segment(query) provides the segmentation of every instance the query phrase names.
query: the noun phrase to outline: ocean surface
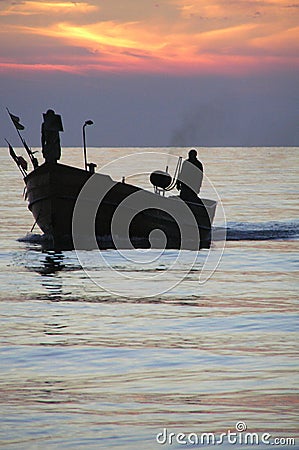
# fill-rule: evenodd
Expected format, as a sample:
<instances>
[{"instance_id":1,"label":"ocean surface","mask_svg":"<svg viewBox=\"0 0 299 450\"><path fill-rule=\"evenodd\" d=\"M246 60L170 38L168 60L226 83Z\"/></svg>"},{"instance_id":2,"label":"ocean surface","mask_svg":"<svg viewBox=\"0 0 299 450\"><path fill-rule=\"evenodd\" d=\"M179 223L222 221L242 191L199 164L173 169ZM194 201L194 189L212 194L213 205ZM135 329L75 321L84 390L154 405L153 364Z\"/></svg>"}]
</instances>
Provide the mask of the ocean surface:
<instances>
[{"instance_id":1,"label":"ocean surface","mask_svg":"<svg viewBox=\"0 0 299 450\"><path fill-rule=\"evenodd\" d=\"M299 448L298 417L298 265L299 258L298 173L299 148L197 148L206 173L201 195L218 201L214 240L211 249L198 252L166 250L133 251L73 252L54 253L42 251L40 233L23 198L24 183L19 172L4 147L0 152L1 173L0 326L1 353L0 376L0 447L9 450L62 449L95 449L222 448ZM168 168L173 174L178 155L186 157L187 148L90 148L87 157L98 165L97 170L111 175L116 181L126 177L127 182L151 189L148 180L151 170ZM62 163L83 167L83 152L77 148L64 148Z\"/></svg>"}]
</instances>

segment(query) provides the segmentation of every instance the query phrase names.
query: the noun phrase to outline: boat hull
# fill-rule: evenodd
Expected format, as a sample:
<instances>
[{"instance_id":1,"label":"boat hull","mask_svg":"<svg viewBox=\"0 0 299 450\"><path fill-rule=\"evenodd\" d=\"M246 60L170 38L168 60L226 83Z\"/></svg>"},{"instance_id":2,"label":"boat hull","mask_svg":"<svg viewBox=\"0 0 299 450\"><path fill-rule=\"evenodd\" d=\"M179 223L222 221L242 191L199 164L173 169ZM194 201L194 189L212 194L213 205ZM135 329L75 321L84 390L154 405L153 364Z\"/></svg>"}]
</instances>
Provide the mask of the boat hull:
<instances>
[{"instance_id":1,"label":"boat hull","mask_svg":"<svg viewBox=\"0 0 299 450\"><path fill-rule=\"evenodd\" d=\"M154 247L158 248L193 249L209 247L211 238L211 229L216 207L216 202L212 200L203 200L199 204L187 203L188 211L184 210L186 203L181 201L178 197L163 197L132 185L113 181L109 176L101 174L95 174L73 167L60 164L45 163L33 171L25 178L28 207L32 213L38 226L48 238L49 247L58 250L67 250L80 247L86 249L98 247L102 249L115 248L145 248ZM88 216L91 211L94 216L93 228L85 227L85 221L90 222ZM75 237L80 233L76 229L76 223L81 221L80 238ZM158 229L163 233L155 234ZM177 215L180 208L182 213ZM119 220L113 220L117 216Z\"/></svg>"}]
</instances>

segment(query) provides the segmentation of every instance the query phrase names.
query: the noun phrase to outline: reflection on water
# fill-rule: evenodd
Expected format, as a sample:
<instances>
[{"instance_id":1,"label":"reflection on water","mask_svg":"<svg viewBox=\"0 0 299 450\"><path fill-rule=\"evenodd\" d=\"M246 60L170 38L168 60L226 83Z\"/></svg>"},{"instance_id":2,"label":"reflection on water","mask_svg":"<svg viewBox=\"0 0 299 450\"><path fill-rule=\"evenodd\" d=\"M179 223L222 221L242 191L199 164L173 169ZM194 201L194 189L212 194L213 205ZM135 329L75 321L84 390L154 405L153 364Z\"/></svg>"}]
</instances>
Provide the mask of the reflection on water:
<instances>
[{"instance_id":1,"label":"reflection on water","mask_svg":"<svg viewBox=\"0 0 299 450\"><path fill-rule=\"evenodd\" d=\"M50 254L45 256L44 265L39 270L37 269L38 272L42 275L47 275L54 274L64 269L65 266L62 264L63 260L63 255L61 252L60 254L54 253L55 254Z\"/></svg>"},{"instance_id":2,"label":"reflection on water","mask_svg":"<svg viewBox=\"0 0 299 450\"><path fill-rule=\"evenodd\" d=\"M3 414L2 437L8 448L39 449L42 445L48 448L116 448L129 449L142 447L148 449L158 448L154 437L166 427L171 432L221 433L233 428L238 421L245 420L249 431L290 437L296 435L298 418L297 375L298 331L297 302L294 275L297 258L295 242L279 241L271 244L267 241L260 246L234 242L228 243L225 256L210 285L198 286L196 270L173 292L153 299L116 298L99 290L79 267L74 252L58 254L29 250L15 259L18 268L26 270L32 282L29 286L23 285L23 298L0 301L2 322L1 337L3 342L0 402ZM90 252L90 266L95 265ZM97 271L103 276L101 266Z\"/></svg>"},{"instance_id":3,"label":"reflection on water","mask_svg":"<svg viewBox=\"0 0 299 450\"><path fill-rule=\"evenodd\" d=\"M298 375L297 366L298 344L298 245L295 216L295 149L291 152L280 149L254 149L256 160L253 178L250 149L210 149L203 153L203 159L216 177L215 182L222 195L233 232L273 232L273 227L280 232L279 239L266 240L233 240L228 242L218 270L207 284L199 285L198 275L205 257L205 251L199 253L194 265L182 282L167 293L148 299L146 293L155 280L155 273L166 272L169 281L174 282L189 265L188 253L184 254L176 270L165 272L175 255L170 251L150 267L124 262L115 251L106 252L111 268L123 270L128 277L127 290L142 289L145 294L133 299L130 295L117 297L96 285L82 269L74 252L42 252L37 244L16 241L32 227L31 215L24 214L24 205L18 195L23 186L7 164L4 179L12 188L0 192L3 210L0 262L0 306L1 328L0 407L1 417L0 437L3 448L15 450L66 449L131 449L183 448L177 445L163 446L156 444L156 435L166 427L171 432L219 433L234 429L237 421L245 421L250 432L271 434L284 437L296 436L298 432ZM87 259L88 268L100 282L112 274L89 252ZM289 175L275 185L275 174L280 174L282 170ZM237 448L241 446L223 444L220 448ZM275 446L275 448L298 448L298 440L295 446ZM244 223L250 223L256 227L249 230ZM269 193L275 191L275 204ZM91 157L96 162L97 149ZM270 448L261 445L250 448Z\"/></svg>"},{"instance_id":4,"label":"reflection on water","mask_svg":"<svg viewBox=\"0 0 299 450\"><path fill-rule=\"evenodd\" d=\"M129 251L123 256L114 251L103 252L109 264L100 263L96 251L85 252L85 261L88 274L81 267L75 252L65 252L61 253L47 252L43 253L36 248L21 252L15 252L13 256L13 266L18 269L11 271L11 266L4 267L0 275L5 279L0 294L4 298L13 298L18 295L25 299L43 299L69 301L148 303L166 302L177 304L203 305L206 298L215 300L218 306L231 302L235 307L241 300L253 302L259 308L263 308L270 303L274 309L283 301L294 301L297 297L296 280L294 276L298 263L298 241L279 241L250 242L246 241L226 243L225 257L221 260L219 268L213 276L213 283L199 285L199 277L206 255L204 250L198 253L194 262L192 252L185 252L180 261L180 265L171 270L171 265L177 251L168 250L157 260L153 251L150 264L140 263L138 251ZM125 286L129 294L118 297L100 287L111 281L114 270L124 274L119 288L125 291ZM146 297L146 293L150 291L154 283L163 288L162 281L158 277L162 272L167 278L167 282L175 287L170 291L150 298ZM144 292L145 294L132 298L134 292ZM183 274L183 281L176 286L177 279ZM115 287L118 288L116 278L114 278ZM87 275L92 273L92 279ZM249 309L253 303L248 303Z\"/></svg>"},{"instance_id":5,"label":"reflection on water","mask_svg":"<svg viewBox=\"0 0 299 450\"><path fill-rule=\"evenodd\" d=\"M146 448L154 448L154 437L164 427L189 432L220 432L233 427L238 420L245 419L250 429L256 432L282 433L289 436L297 433L296 399L293 394L296 388L296 358L297 340L294 333L297 324L294 314L286 307L283 314L253 313L253 307L250 314L241 305L222 311L218 318L210 311L219 309L211 303L205 307L179 306L165 304L151 305L116 303L112 304L74 303L48 303L32 301L12 304L16 319L15 329L11 329L7 304L1 301L2 316L7 325L1 330L5 340L5 349L2 354L2 384L0 397L4 414L5 441L10 443L22 441L22 448L39 448L41 442L49 448L118 448L137 448L141 441Z\"/></svg>"},{"instance_id":6,"label":"reflection on water","mask_svg":"<svg viewBox=\"0 0 299 450\"><path fill-rule=\"evenodd\" d=\"M43 265L34 269L43 276L41 284L45 289L48 292L49 298L58 300L62 298L63 294L62 283L62 279L59 277L55 277L51 276L54 275L65 268L63 262L63 258L64 258L62 253L51 253L46 255L43 261Z\"/></svg>"}]
</instances>

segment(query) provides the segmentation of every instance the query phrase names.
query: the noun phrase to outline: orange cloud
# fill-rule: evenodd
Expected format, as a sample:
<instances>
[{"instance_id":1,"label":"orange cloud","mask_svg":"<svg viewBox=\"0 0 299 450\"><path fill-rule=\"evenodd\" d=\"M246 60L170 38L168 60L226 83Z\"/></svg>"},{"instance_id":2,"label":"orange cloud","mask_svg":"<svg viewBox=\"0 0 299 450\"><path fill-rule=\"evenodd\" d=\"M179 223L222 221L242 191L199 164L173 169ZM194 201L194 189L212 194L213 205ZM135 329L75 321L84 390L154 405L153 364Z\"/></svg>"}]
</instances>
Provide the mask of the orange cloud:
<instances>
[{"instance_id":1,"label":"orange cloud","mask_svg":"<svg viewBox=\"0 0 299 450\"><path fill-rule=\"evenodd\" d=\"M275 47L275 53L279 55L299 55L299 26L293 28L287 29L271 35L269 33L268 35L254 38L251 41L252 46L261 49L265 51L270 55Z\"/></svg>"},{"instance_id":2,"label":"orange cloud","mask_svg":"<svg viewBox=\"0 0 299 450\"><path fill-rule=\"evenodd\" d=\"M30 16L38 14L52 14L57 15L66 14L70 12L73 13L80 14L84 13L98 10L98 7L85 2L55 2L57 1L50 2L28 1L16 3L12 4L5 10L0 11L0 16L12 16L17 15L26 16Z\"/></svg>"},{"instance_id":3,"label":"orange cloud","mask_svg":"<svg viewBox=\"0 0 299 450\"><path fill-rule=\"evenodd\" d=\"M186 71L199 72L206 71L247 70L268 64L298 64L298 51L299 31L297 26L299 9L285 0L259 0L255 1L223 0L216 0L209 2L202 0L164 0L160 8L152 8L150 17L146 17L141 7L134 11L125 6L132 6L131 1L123 0L120 8L118 0L110 0L109 3L65 2L49 2L27 1L10 6L0 12L1 16L10 20L3 24L0 31L10 49L10 58L8 62L2 57L3 64L8 63L18 64L20 39L23 43L21 61L26 59L26 67L30 62L30 58L35 67L61 67L64 71L66 66L75 71L92 70L140 70L156 72L165 71L180 72ZM26 40L33 47L26 49ZM57 64L60 59L67 62L64 64ZM129 15L135 20L123 19ZM32 43L33 36L41 39L36 39ZM19 17L23 17L21 23Z\"/></svg>"}]
</instances>

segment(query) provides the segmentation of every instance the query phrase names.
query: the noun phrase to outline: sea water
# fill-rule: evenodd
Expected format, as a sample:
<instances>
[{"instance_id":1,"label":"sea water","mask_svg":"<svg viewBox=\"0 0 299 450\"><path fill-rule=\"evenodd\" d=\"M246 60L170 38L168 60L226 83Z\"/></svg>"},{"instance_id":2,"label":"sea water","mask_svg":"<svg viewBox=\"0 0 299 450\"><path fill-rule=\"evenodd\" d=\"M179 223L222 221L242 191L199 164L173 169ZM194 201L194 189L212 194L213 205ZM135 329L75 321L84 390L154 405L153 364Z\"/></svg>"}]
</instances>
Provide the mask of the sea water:
<instances>
[{"instance_id":1,"label":"sea water","mask_svg":"<svg viewBox=\"0 0 299 450\"><path fill-rule=\"evenodd\" d=\"M298 148L199 148L198 153L206 171L201 195L218 200L215 229L226 230L228 239L215 239L210 250L200 252L117 250L102 252L100 259L97 251L56 253L42 251L39 230L23 198L24 186L21 175L5 149L1 149L1 237L0 270L1 357L0 380L1 443L4 449L110 449L206 448L216 446L222 448L298 448L298 281ZM138 148L88 149L88 160L97 163L97 170L115 178L150 189L148 177L151 170L168 168L173 174L178 155L186 156L188 149L178 148L144 149ZM80 167L83 163L82 152L79 148L64 148L62 162ZM203 267L208 259L210 263L207 277Z\"/></svg>"}]
</instances>

